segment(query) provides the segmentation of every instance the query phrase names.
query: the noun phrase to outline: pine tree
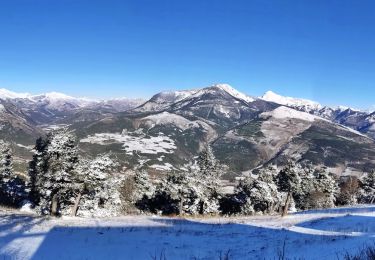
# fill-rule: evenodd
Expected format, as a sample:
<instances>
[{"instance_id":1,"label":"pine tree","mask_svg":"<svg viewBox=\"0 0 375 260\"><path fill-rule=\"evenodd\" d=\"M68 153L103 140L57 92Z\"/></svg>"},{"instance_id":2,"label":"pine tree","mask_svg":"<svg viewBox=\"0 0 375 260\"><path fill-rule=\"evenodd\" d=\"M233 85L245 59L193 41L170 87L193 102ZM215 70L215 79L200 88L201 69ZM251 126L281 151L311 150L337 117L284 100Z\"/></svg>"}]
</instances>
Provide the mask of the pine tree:
<instances>
[{"instance_id":1,"label":"pine tree","mask_svg":"<svg viewBox=\"0 0 375 260\"><path fill-rule=\"evenodd\" d=\"M313 201L314 201L314 208L329 208L334 207L336 199L336 195L338 190L338 186L334 178L325 170L318 170L314 172L314 180L313 184L315 193L315 196L311 196Z\"/></svg>"},{"instance_id":2,"label":"pine tree","mask_svg":"<svg viewBox=\"0 0 375 260\"><path fill-rule=\"evenodd\" d=\"M195 166L190 164L187 171L174 172L168 175L163 185L165 192L171 199L177 203L176 207L178 210L178 214L183 215L181 214L196 215L201 213L201 201L205 199L205 194L201 190L205 188L202 185L203 183L200 178L198 178L199 175Z\"/></svg>"},{"instance_id":3,"label":"pine tree","mask_svg":"<svg viewBox=\"0 0 375 260\"><path fill-rule=\"evenodd\" d=\"M281 195L278 191L276 183L275 185L276 168L271 166L266 168L262 169L258 172L258 177L256 178L250 176L246 178L240 182L236 189L235 195L237 199L241 204L241 213L247 215L252 214L256 212L269 213L274 211L280 206L281 200Z\"/></svg>"},{"instance_id":4,"label":"pine tree","mask_svg":"<svg viewBox=\"0 0 375 260\"><path fill-rule=\"evenodd\" d=\"M12 154L11 149L9 144L1 140L0 141L0 179L2 183L4 183L8 182L13 174L13 169Z\"/></svg>"},{"instance_id":5,"label":"pine tree","mask_svg":"<svg viewBox=\"0 0 375 260\"><path fill-rule=\"evenodd\" d=\"M91 160L89 159L81 159L77 168L77 174L75 177L76 184L73 188L74 192L75 201L71 211L71 215L90 216L111 216L119 214L121 206L120 194L119 189L122 181L122 177L113 173L118 164L116 161L112 159L110 154L102 154Z\"/></svg>"},{"instance_id":6,"label":"pine tree","mask_svg":"<svg viewBox=\"0 0 375 260\"><path fill-rule=\"evenodd\" d=\"M144 170L137 170L134 175L135 195L134 202L136 202L144 198L151 198L153 195L155 191L154 186L151 181L148 173Z\"/></svg>"},{"instance_id":7,"label":"pine tree","mask_svg":"<svg viewBox=\"0 0 375 260\"><path fill-rule=\"evenodd\" d=\"M156 213L160 212L164 214L215 214L219 212L219 201L221 197L220 190L220 177L222 173L220 166L216 160L210 147L209 146L201 152L196 163L192 163L187 167L189 171L171 173L157 185L154 195L149 201L148 199L149 210ZM139 202L138 206L142 206ZM144 205L148 203L143 203Z\"/></svg>"},{"instance_id":8,"label":"pine tree","mask_svg":"<svg viewBox=\"0 0 375 260\"><path fill-rule=\"evenodd\" d=\"M51 135L48 135L46 138L40 137L36 140L36 143L34 149L34 153L32 161L30 161L28 175L29 173L29 181L28 185L29 191L29 197L31 201L34 205L38 205L40 201L41 196L39 192L40 190L38 186L39 177L43 175L44 173L48 171L49 156L47 152L47 148L51 139Z\"/></svg>"},{"instance_id":9,"label":"pine tree","mask_svg":"<svg viewBox=\"0 0 375 260\"><path fill-rule=\"evenodd\" d=\"M133 177L133 189L132 187L133 194L130 199L130 202L136 206L140 210L144 212L146 211L150 211L154 213L159 210L159 206L155 199L160 197L161 191L161 187L159 183L158 188L156 191L148 173L144 170L137 169Z\"/></svg>"},{"instance_id":10,"label":"pine tree","mask_svg":"<svg viewBox=\"0 0 375 260\"><path fill-rule=\"evenodd\" d=\"M284 169L280 171L277 178L278 180L277 184L279 191L284 192L287 194L286 200L283 209L282 216L286 216L288 212L291 200L292 200L294 195L298 193L300 186L301 179L299 178L300 168L292 161L288 161L287 164Z\"/></svg>"},{"instance_id":11,"label":"pine tree","mask_svg":"<svg viewBox=\"0 0 375 260\"><path fill-rule=\"evenodd\" d=\"M311 194L314 193L314 169L312 165L313 164L308 164L303 166L299 172L300 179L301 179L300 183L299 188L296 192L293 197L297 208L301 210L305 210L307 209L314 208L314 206L315 202L311 200Z\"/></svg>"},{"instance_id":12,"label":"pine tree","mask_svg":"<svg viewBox=\"0 0 375 260\"><path fill-rule=\"evenodd\" d=\"M199 200L199 214L211 214L218 213L219 211L220 187L220 178L223 173L221 167L217 161L210 146L207 146L199 155L197 164L198 170L193 172L192 178L195 178L196 182L196 193Z\"/></svg>"},{"instance_id":13,"label":"pine tree","mask_svg":"<svg viewBox=\"0 0 375 260\"><path fill-rule=\"evenodd\" d=\"M367 203L373 204L375 201L375 171L372 171L372 172L365 174L367 175L363 178L361 187L362 191L362 202Z\"/></svg>"},{"instance_id":14,"label":"pine tree","mask_svg":"<svg viewBox=\"0 0 375 260\"><path fill-rule=\"evenodd\" d=\"M340 189L339 193L337 197L337 204L340 205L353 205L357 203L358 203L358 199L363 196L360 196L360 182L357 176L342 176L339 181L339 185Z\"/></svg>"},{"instance_id":15,"label":"pine tree","mask_svg":"<svg viewBox=\"0 0 375 260\"><path fill-rule=\"evenodd\" d=\"M76 170L78 163L78 151L75 145L75 137L65 128L48 135L46 139L38 139L36 145L33 160L30 164L30 169L29 171L31 183L31 196L36 205L36 209L43 214L50 214L54 215L61 214L67 214L72 203L74 203L74 195L72 192L76 184L75 180Z\"/></svg>"},{"instance_id":16,"label":"pine tree","mask_svg":"<svg viewBox=\"0 0 375 260\"><path fill-rule=\"evenodd\" d=\"M9 206L18 206L22 200L26 197L25 185L24 180L14 174L13 170L13 166L12 151L9 144L1 140L0 141L0 203L5 204Z\"/></svg>"}]
</instances>

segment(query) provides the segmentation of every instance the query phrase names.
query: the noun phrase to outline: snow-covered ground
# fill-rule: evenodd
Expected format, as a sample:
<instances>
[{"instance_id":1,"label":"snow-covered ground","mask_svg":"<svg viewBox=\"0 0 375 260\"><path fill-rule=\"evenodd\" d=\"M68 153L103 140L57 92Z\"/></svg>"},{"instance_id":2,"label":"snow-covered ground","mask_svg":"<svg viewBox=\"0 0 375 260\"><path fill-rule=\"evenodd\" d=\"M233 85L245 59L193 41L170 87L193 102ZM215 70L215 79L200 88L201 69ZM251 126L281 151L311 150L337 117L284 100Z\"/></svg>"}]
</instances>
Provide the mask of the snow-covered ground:
<instances>
[{"instance_id":1,"label":"snow-covered ground","mask_svg":"<svg viewBox=\"0 0 375 260\"><path fill-rule=\"evenodd\" d=\"M123 143L123 146L126 153L131 155L135 151L144 154L172 153L177 148L173 140L167 136L161 133L157 136L150 136L146 139L144 134L140 133L97 133L97 134L89 136L79 141L85 143L92 143L104 145L114 143Z\"/></svg>"},{"instance_id":2,"label":"snow-covered ground","mask_svg":"<svg viewBox=\"0 0 375 260\"><path fill-rule=\"evenodd\" d=\"M291 215L285 218L274 216L258 216L254 217L190 219L168 218L140 216L131 216L107 219L58 218L42 218L31 215L2 211L0 215L0 259L219 259L228 254L230 259L277 259L280 252L284 250L288 259L340 259L345 252L355 252L365 244L372 245L375 241L375 206L361 207L307 212Z\"/></svg>"}]
</instances>

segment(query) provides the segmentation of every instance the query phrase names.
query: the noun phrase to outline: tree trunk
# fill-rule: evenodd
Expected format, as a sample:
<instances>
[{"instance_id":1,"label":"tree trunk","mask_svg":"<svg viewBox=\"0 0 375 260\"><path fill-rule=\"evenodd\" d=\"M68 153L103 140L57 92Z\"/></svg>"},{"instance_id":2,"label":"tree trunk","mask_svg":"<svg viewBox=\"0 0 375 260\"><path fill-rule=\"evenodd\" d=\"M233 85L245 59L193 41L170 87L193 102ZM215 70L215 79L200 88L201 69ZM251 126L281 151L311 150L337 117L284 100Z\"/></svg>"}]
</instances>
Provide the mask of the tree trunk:
<instances>
[{"instance_id":1,"label":"tree trunk","mask_svg":"<svg viewBox=\"0 0 375 260\"><path fill-rule=\"evenodd\" d=\"M202 215L203 215L204 211L204 202L202 201L200 201L199 206L199 214Z\"/></svg>"},{"instance_id":2,"label":"tree trunk","mask_svg":"<svg viewBox=\"0 0 375 260\"><path fill-rule=\"evenodd\" d=\"M180 197L179 208L179 214L180 216L183 215L183 206L184 198L182 194L183 193L180 193Z\"/></svg>"},{"instance_id":3,"label":"tree trunk","mask_svg":"<svg viewBox=\"0 0 375 260\"><path fill-rule=\"evenodd\" d=\"M57 193L52 196L51 209L51 215L56 216L57 216L58 212L57 213L58 209L58 197Z\"/></svg>"},{"instance_id":4,"label":"tree trunk","mask_svg":"<svg viewBox=\"0 0 375 260\"><path fill-rule=\"evenodd\" d=\"M75 201L74 205L71 212L71 216L76 216L77 214L78 209L81 197L82 196L81 193L79 193L76 198Z\"/></svg>"},{"instance_id":5,"label":"tree trunk","mask_svg":"<svg viewBox=\"0 0 375 260\"><path fill-rule=\"evenodd\" d=\"M283 207L282 217L284 217L288 215L288 211L291 198L291 192L288 192L284 208Z\"/></svg>"}]
</instances>

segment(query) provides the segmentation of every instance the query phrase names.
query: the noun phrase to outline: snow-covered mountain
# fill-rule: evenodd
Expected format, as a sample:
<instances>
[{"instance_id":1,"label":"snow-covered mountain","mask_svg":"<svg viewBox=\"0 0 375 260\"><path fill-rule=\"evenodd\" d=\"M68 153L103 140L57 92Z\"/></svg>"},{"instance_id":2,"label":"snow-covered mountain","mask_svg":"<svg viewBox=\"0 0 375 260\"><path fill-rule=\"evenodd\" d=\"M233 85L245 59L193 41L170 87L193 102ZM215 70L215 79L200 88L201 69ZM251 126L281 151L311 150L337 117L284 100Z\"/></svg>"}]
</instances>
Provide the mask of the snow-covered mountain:
<instances>
[{"instance_id":1,"label":"snow-covered mountain","mask_svg":"<svg viewBox=\"0 0 375 260\"><path fill-rule=\"evenodd\" d=\"M229 167L229 175L225 178L232 178L259 166L273 162L281 164L290 156L302 161L310 161L317 165L325 165L338 173L361 172L375 165L375 141L367 136L375 137L375 114L355 110L348 108L331 108L308 100L281 96L269 91L263 97L255 98L240 92L226 84L216 84L211 86L199 89L162 92L155 95L148 101L129 99L95 100L71 97L60 93L50 93L38 95L23 93L19 94L6 90L0 90L0 137L14 142L18 148L17 155L21 157L30 152L21 147L31 146L36 138L59 125L65 125L75 132L80 140L80 150L93 155L111 150L117 154L127 167L146 167L154 171L179 169L196 156L205 145L211 144L215 154L220 161Z\"/></svg>"},{"instance_id":2,"label":"snow-covered mountain","mask_svg":"<svg viewBox=\"0 0 375 260\"><path fill-rule=\"evenodd\" d=\"M0 99L9 101L13 101L21 103L25 107L28 103L40 106L44 106L51 109L62 111L69 109L84 108L89 107L93 107L97 108L101 106L113 106L113 104L116 104L116 111L124 111L119 108L119 106L124 109L129 109L137 106L143 103L145 101L143 99L139 99L117 98L105 100L100 100L87 98L73 97L62 93L56 92L51 92L43 94L34 95L27 93L18 93L10 91L6 89L2 88L0 91Z\"/></svg>"},{"instance_id":3,"label":"snow-covered mountain","mask_svg":"<svg viewBox=\"0 0 375 260\"><path fill-rule=\"evenodd\" d=\"M322 105L316 102L305 99L294 98L290 97L285 97L277 94L271 91L267 91L261 98L267 101L272 102L283 105L288 106L302 110L306 112L318 111L322 109L323 107Z\"/></svg>"},{"instance_id":4,"label":"snow-covered mountain","mask_svg":"<svg viewBox=\"0 0 375 260\"><path fill-rule=\"evenodd\" d=\"M260 99L286 106L318 116L324 118L351 128L361 132L367 134L373 138L375 138L375 134L374 132L375 126L375 122L371 120L371 115L374 113L370 111L362 111L345 106L339 106L335 108L330 107L321 105L317 102L305 99L295 98L282 96L275 93L271 91L267 91Z\"/></svg>"},{"instance_id":5,"label":"snow-covered mountain","mask_svg":"<svg viewBox=\"0 0 375 260\"><path fill-rule=\"evenodd\" d=\"M19 93L13 92L3 88L0 88L0 98L3 99L9 99L24 98L28 98L32 96L31 94L27 93Z\"/></svg>"},{"instance_id":6,"label":"snow-covered mountain","mask_svg":"<svg viewBox=\"0 0 375 260\"><path fill-rule=\"evenodd\" d=\"M62 93L54 92L36 95L32 95L28 93L17 93L4 89L0 89L0 100L8 104L12 104L37 123L42 124L49 124L64 118L72 116L77 113L90 113L90 111L115 113L118 112L122 112L136 107L144 103L144 99L136 99L120 98L104 100L98 100L86 98L73 97Z\"/></svg>"},{"instance_id":7,"label":"snow-covered mountain","mask_svg":"<svg viewBox=\"0 0 375 260\"><path fill-rule=\"evenodd\" d=\"M363 172L370 165L375 165L375 144L373 140L359 132L337 123L328 116L323 117L317 112L336 113L333 109L317 105L312 102L304 102L287 99L289 105L283 105L260 98L253 98L239 92L224 83L190 91L163 92L156 95L139 107L120 114L110 116L82 126L81 122L71 125L83 139L84 149L105 151L112 147L120 146L126 153L124 160L136 165L154 170L175 170L181 168L208 143L212 145L216 157L229 168L228 179L270 162L282 165L289 156L302 161L310 161L317 165L325 165L337 173ZM313 108L322 108L314 112Z\"/></svg>"}]
</instances>

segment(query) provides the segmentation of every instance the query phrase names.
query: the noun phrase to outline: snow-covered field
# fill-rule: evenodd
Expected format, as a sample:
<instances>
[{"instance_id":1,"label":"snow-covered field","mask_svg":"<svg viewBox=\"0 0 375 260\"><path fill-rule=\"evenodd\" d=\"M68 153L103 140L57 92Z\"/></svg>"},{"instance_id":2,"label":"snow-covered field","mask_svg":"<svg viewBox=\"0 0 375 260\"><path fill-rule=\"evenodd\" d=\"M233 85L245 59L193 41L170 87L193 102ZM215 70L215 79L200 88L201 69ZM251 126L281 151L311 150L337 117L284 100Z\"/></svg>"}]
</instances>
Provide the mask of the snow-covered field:
<instances>
[{"instance_id":1,"label":"snow-covered field","mask_svg":"<svg viewBox=\"0 0 375 260\"><path fill-rule=\"evenodd\" d=\"M131 155L135 151L144 154L172 153L173 153L176 148L176 146L173 140L167 136L166 136L161 133L157 136L149 136L147 139L143 134L137 133L138 134L132 133L99 133L89 136L79 141L85 143L94 143L103 145L113 143L123 143L123 146L126 153Z\"/></svg>"},{"instance_id":2,"label":"snow-covered field","mask_svg":"<svg viewBox=\"0 0 375 260\"><path fill-rule=\"evenodd\" d=\"M107 219L58 218L42 218L17 212L0 211L0 259L220 259L227 255L232 259L278 259L279 254L284 250L287 258L292 259L340 259L346 251L356 253L365 244L372 245L375 241L375 206L360 207L307 212L291 215L285 218L274 216L240 217L236 218L183 219L140 216L131 216Z\"/></svg>"}]
</instances>

